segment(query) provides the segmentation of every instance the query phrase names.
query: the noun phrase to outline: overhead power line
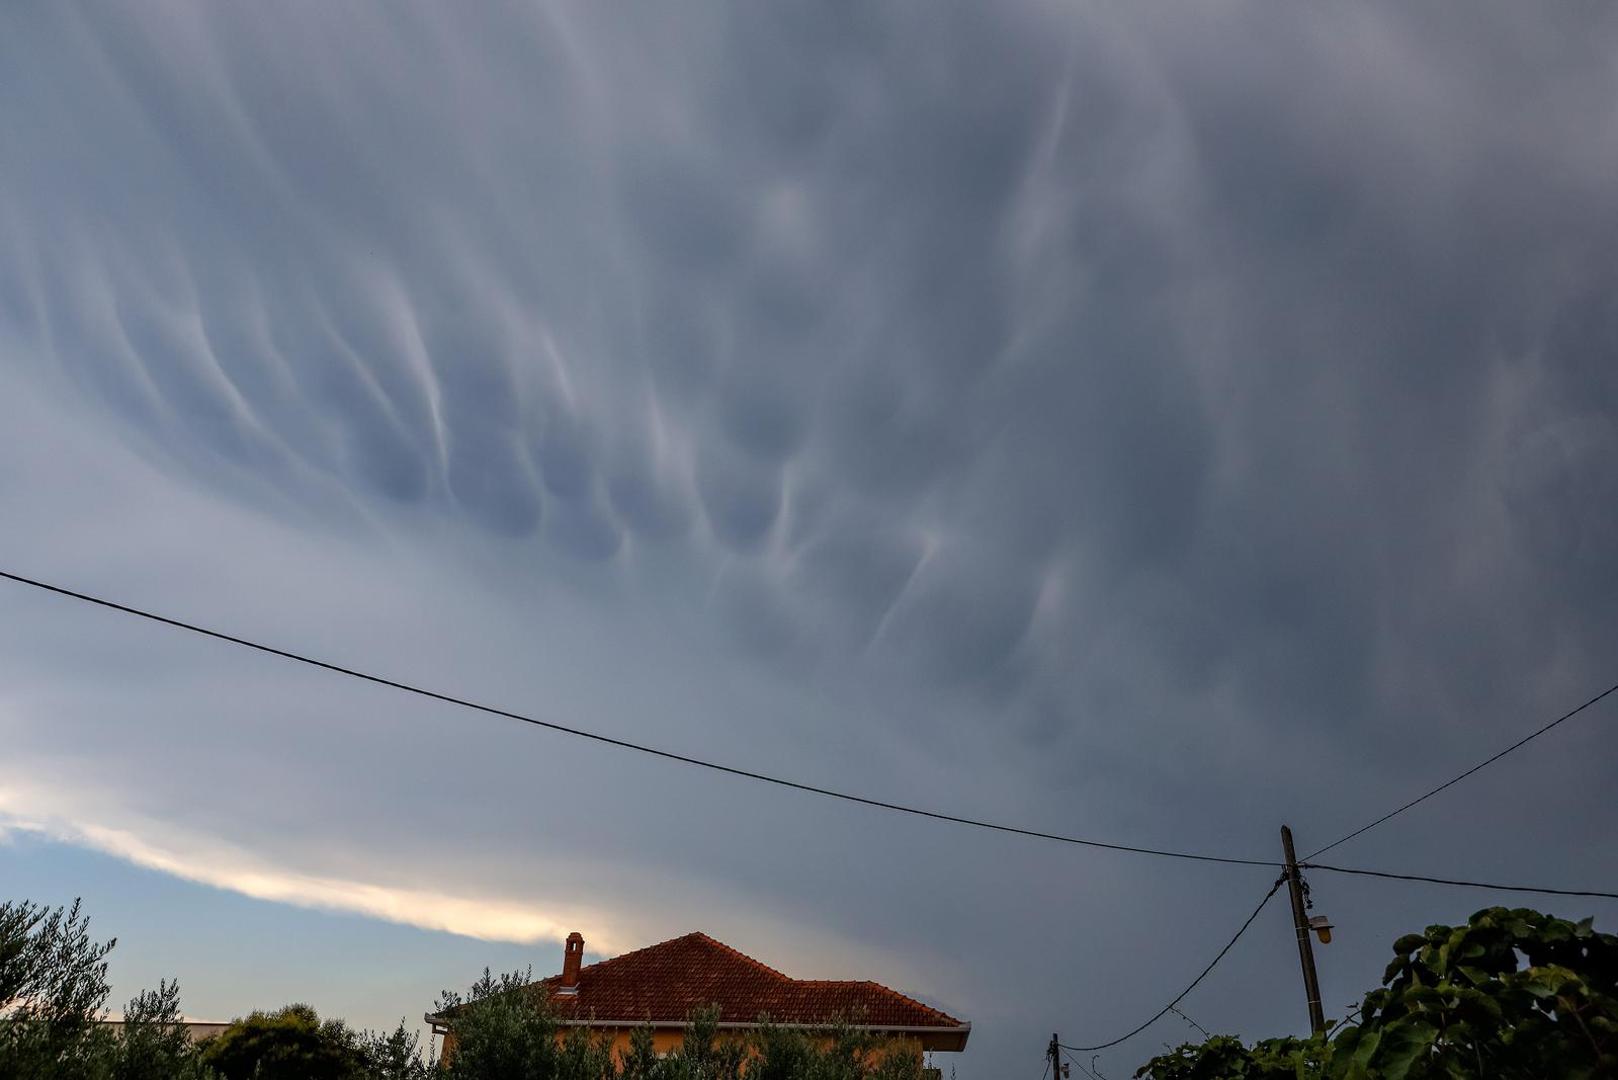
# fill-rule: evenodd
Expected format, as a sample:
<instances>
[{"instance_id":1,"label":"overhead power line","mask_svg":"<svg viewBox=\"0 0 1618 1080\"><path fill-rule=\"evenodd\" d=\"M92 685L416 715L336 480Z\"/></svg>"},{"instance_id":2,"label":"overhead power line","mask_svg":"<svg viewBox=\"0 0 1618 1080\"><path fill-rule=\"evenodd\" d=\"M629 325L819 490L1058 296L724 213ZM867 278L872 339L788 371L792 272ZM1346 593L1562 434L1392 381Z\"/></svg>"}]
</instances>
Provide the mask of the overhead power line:
<instances>
[{"instance_id":1,"label":"overhead power line","mask_svg":"<svg viewBox=\"0 0 1618 1080\"><path fill-rule=\"evenodd\" d=\"M1078 1052L1088 1052L1104 1050L1128 1040L1146 1029L1173 1010L1215 968L1251 925L1285 880L1285 875L1276 880L1252 912L1241 925L1233 936L1194 980L1179 994L1149 1019L1130 1031L1108 1042L1090 1046L1075 1046L1060 1044L1062 1049Z\"/></svg>"},{"instance_id":2,"label":"overhead power line","mask_svg":"<svg viewBox=\"0 0 1618 1080\"><path fill-rule=\"evenodd\" d=\"M1610 687L1485 760L1394 810L1314 851L1302 860L1306 862L1333 848L1357 837L1469 777L1503 758L1618 691L1618 683Z\"/></svg>"},{"instance_id":3,"label":"overhead power line","mask_svg":"<svg viewBox=\"0 0 1618 1080\"><path fill-rule=\"evenodd\" d=\"M1367 876L1379 878L1502 891L1618 900L1618 892L1490 883L1388 872L1358 868L1349 868L1301 861L1300 868L1346 874Z\"/></svg>"},{"instance_id":4,"label":"overhead power line","mask_svg":"<svg viewBox=\"0 0 1618 1080\"><path fill-rule=\"evenodd\" d=\"M1278 867L1275 861L1228 857L1100 841L992 822L881 800L727 765L539 718L417 686L264 644L0 569L0 577L44 591L313 667L436 701L678 763L837 800L928 819L1079 846L1210 863Z\"/></svg>"},{"instance_id":5,"label":"overhead power line","mask_svg":"<svg viewBox=\"0 0 1618 1080\"><path fill-rule=\"evenodd\" d=\"M1618 892L1501 884L1405 874L1306 862L1299 862L1298 868L1378 878L1503 891L1618 900ZM1134 1037L1171 1012L1184 1016L1177 1006L1217 965L1243 935L1287 878L1285 874L1276 881L1232 937L1202 972L1177 996L1149 1019L1129 1032L1103 1044L1082 1047L1059 1044L1062 1049L1078 1052L1089 1052L1107 1049ZM1186 1018L1194 1026L1201 1027Z\"/></svg>"},{"instance_id":6,"label":"overhead power line","mask_svg":"<svg viewBox=\"0 0 1618 1080\"><path fill-rule=\"evenodd\" d=\"M1088 1077L1092 1080L1101 1080L1094 1071L1084 1065L1076 1058L1064 1048L1062 1052L1070 1064L1079 1069L1083 1076Z\"/></svg>"}]
</instances>

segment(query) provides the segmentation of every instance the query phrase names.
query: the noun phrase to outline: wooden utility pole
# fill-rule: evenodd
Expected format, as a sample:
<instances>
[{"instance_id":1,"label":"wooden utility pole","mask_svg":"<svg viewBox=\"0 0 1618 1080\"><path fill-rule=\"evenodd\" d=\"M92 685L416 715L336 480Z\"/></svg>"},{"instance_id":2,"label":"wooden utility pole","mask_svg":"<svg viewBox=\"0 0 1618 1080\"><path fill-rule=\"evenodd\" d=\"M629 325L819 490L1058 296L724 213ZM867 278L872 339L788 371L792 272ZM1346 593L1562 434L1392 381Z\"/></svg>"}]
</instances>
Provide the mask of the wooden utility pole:
<instances>
[{"instance_id":1,"label":"wooden utility pole","mask_svg":"<svg viewBox=\"0 0 1618 1080\"><path fill-rule=\"evenodd\" d=\"M1062 1080L1060 1057L1060 1047L1058 1035L1053 1033L1047 1053L1051 1063L1051 1080Z\"/></svg>"},{"instance_id":2,"label":"wooden utility pole","mask_svg":"<svg viewBox=\"0 0 1618 1080\"><path fill-rule=\"evenodd\" d=\"M1312 1030L1317 1033L1325 1029L1325 1025L1320 993L1310 937L1309 921L1306 911L1292 835L1289 827L1283 825L1281 832L1285 861L1285 874L1289 890Z\"/></svg>"}]
</instances>

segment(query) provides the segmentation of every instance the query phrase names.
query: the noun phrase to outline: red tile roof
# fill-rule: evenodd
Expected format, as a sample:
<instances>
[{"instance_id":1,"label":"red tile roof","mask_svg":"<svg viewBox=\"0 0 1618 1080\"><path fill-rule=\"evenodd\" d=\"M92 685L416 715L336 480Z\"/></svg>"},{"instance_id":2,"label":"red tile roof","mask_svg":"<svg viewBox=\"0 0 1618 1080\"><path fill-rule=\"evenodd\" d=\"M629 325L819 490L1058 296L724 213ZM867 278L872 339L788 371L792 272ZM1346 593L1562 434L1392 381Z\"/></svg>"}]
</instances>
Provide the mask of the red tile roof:
<instances>
[{"instance_id":1,"label":"red tile roof","mask_svg":"<svg viewBox=\"0 0 1618 1080\"><path fill-rule=\"evenodd\" d=\"M552 1005L562 1019L579 1021L684 1022L698 1009L718 1005L721 1023L753 1023L766 1013L775 1023L822 1025L839 1018L856 1025L887 1029L911 1028L966 1029L962 1021L872 981L796 980L698 931L581 968L576 992L562 994L560 974L535 984L548 990Z\"/></svg>"}]
</instances>

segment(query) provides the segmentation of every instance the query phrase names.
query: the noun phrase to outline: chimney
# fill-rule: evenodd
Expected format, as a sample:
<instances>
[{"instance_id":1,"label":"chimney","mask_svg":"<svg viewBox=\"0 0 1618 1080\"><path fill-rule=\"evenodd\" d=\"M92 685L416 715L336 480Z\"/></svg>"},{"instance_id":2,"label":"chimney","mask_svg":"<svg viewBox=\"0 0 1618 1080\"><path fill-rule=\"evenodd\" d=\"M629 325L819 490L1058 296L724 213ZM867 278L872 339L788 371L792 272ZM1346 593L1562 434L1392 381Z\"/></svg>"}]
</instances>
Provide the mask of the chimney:
<instances>
[{"instance_id":1,"label":"chimney","mask_svg":"<svg viewBox=\"0 0 1618 1080\"><path fill-rule=\"evenodd\" d=\"M569 934L565 942L564 964L560 987L565 992L576 992L578 984L584 946L583 935L576 931Z\"/></svg>"}]
</instances>

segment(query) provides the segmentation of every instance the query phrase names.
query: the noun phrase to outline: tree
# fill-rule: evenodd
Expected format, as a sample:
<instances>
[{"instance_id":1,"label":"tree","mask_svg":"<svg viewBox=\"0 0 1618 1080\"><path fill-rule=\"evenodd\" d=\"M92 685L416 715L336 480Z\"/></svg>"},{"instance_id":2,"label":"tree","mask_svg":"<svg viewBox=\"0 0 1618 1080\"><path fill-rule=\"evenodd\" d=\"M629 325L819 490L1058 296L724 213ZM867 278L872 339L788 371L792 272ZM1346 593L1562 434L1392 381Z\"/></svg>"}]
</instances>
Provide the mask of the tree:
<instances>
[{"instance_id":1,"label":"tree","mask_svg":"<svg viewBox=\"0 0 1618 1080\"><path fill-rule=\"evenodd\" d=\"M407 1027L402 1018L396 1029L387 1035L367 1032L360 1038L369 1080L433 1080L440 1074L436 1065L425 1060L421 1052L418 1035Z\"/></svg>"},{"instance_id":2,"label":"tree","mask_svg":"<svg viewBox=\"0 0 1618 1080\"><path fill-rule=\"evenodd\" d=\"M1324 1038L1297 1039L1291 1037L1265 1040L1248 1047L1235 1037L1219 1035L1199 1044L1186 1044L1153 1059L1134 1075L1155 1080L1303 1080L1323 1077L1323 1056L1330 1051Z\"/></svg>"},{"instance_id":3,"label":"tree","mask_svg":"<svg viewBox=\"0 0 1618 1080\"><path fill-rule=\"evenodd\" d=\"M748 1080L793 1080L808 1074L817 1049L801 1030L782 1028L768 1022L767 1017L753 1036L756 1059L748 1068Z\"/></svg>"},{"instance_id":4,"label":"tree","mask_svg":"<svg viewBox=\"0 0 1618 1080\"><path fill-rule=\"evenodd\" d=\"M24 901L0 903L0 1080L213 1080L222 1073L223 1080L436 1080L441 1070L422 1060L417 1036L402 1023L391 1034L355 1033L339 1020L322 1021L311 1007L295 1004L271 1013L255 1012L201 1046L193 1045L181 1011L178 982L160 981L157 990L138 993L128 1004L116 1035L102 1022L109 993L106 959L116 941L95 942L79 903L54 909Z\"/></svg>"},{"instance_id":5,"label":"tree","mask_svg":"<svg viewBox=\"0 0 1618 1080\"><path fill-rule=\"evenodd\" d=\"M368 1064L360 1037L340 1020L321 1021L316 1011L306 1004L291 1004L273 1012L256 1011L232 1023L224 1032L204 1043L202 1059L226 1080L365 1080Z\"/></svg>"},{"instance_id":6,"label":"tree","mask_svg":"<svg viewBox=\"0 0 1618 1080\"><path fill-rule=\"evenodd\" d=\"M738 1080L748 1055L748 1046L733 1040L720 1040L718 1036L720 1015L718 1005L696 1010L688 1021L679 1051L665 1059L668 1063L670 1080Z\"/></svg>"},{"instance_id":7,"label":"tree","mask_svg":"<svg viewBox=\"0 0 1618 1080\"><path fill-rule=\"evenodd\" d=\"M655 1051L652 1027L648 1024L636 1028L631 1034L629 1047L621 1062L620 1080L657 1080L660 1062Z\"/></svg>"},{"instance_id":8,"label":"tree","mask_svg":"<svg viewBox=\"0 0 1618 1080\"><path fill-rule=\"evenodd\" d=\"M190 1041L180 1011L178 982L161 981L157 990L137 994L126 1007L120 1034L115 1036L102 1023L109 991L106 959L116 941L95 942L78 900L69 909L45 907L23 901L0 903L0 1080L206 1080L210 1075Z\"/></svg>"},{"instance_id":9,"label":"tree","mask_svg":"<svg viewBox=\"0 0 1618 1080\"><path fill-rule=\"evenodd\" d=\"M45 1080L52 1077L91 1076L104 1069L109 1046L97 1023L109 993L106 958L116 941L94 942L89 935L89 922L76 899L70 909L44 907L26 901L0 903L0 1041L0 1080Z\"/></svg>"},{"instance_id":10,"label":"tree","mask_svg":"<svg viewBox=\"0 0 1618 1080\"><path fill-rule=\"evenodd\" d=\"M1589 1077L1618 1075L1618 937L1594 931L1591 918L1574 923L1531 910L1496 908L1480 911L1464 927L1433 926L1394 942L1395 958L1384 974L1383 987L1366 995L1359 1024L1344 1030L1335 1040L1333 1077L1433 1077L1463 1075Z\"/></svg>"},{"instance_id":11,"label":"tree","mask_svg":"<svg viewBox=\"0 0 1618 1080\"><path fill-rule=\"evenodd\" d=\"M1435 926L1397 940L1380 988L1368 993L1356 1015L1327 1034L1304 1039L1273 1039L1248 1047L1224 1035L1153 1058L1135 1076L1155 1080L1196 1080L1219 1077L1421 1080L1468 1077L1531 1078L1554 1077L1576 1079L1618 1076L1618 937L1595 931L1590 919L1575 923L1530 910L1495 907L1475 913L1464 927Z\"/></svg>"},{"instance_id":12,"label":"tree","mask_svg":"<svg viewBox=\"0 0 1618 1080\"><path fill-rule=\"evenodd\" d=\"M445 991L435 1011L449 1021L447 1080L921 1080L921 1055L913 1043L883 1041L849 1024L835 1024L825 1031L811 1032L772 1025L765 1017L749 1035L721 1036L718 1007L699 1009L687 1020L680 1047L660 1056L655 1050L651 1026L635 1027L621 1056L605 1034L593 1034L583 1025L564 1028L552 1013L543 989L534 987L527 972L494 977L487 969L466 995Z\"/></svg>"},{"instance_id":13,"label":"tree","mask_svg":"<svg viewBox=\"0 0 1618 1080\"><path fill-rule=\"evenodd\" d=\"M121 1033L111 1049L110 1080L200 1080L213 1074L203 1065L200 1053L192 1043L180 1009L178 982L160 981L158 990L139 993L126 1005Z\"/></svg>"},{"instance_id":14,"label":"tree","mask_svg":"<svg viewBox=\"0 0 1618 1080\"><path fill-rule=\"evenodd\" d=\"M446 990L440 997L436 1012L454 1017L450 1039L454 1041L447 1074L454 1080L551 1080L558 1075L557 1023L544 996L531 990L532 972L516 972L494 977L487 968L465 996Z\"/></svg>"}]
</instances>

